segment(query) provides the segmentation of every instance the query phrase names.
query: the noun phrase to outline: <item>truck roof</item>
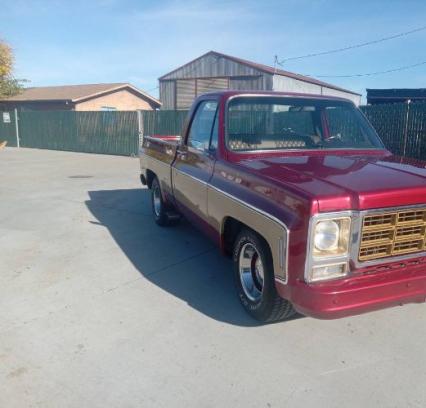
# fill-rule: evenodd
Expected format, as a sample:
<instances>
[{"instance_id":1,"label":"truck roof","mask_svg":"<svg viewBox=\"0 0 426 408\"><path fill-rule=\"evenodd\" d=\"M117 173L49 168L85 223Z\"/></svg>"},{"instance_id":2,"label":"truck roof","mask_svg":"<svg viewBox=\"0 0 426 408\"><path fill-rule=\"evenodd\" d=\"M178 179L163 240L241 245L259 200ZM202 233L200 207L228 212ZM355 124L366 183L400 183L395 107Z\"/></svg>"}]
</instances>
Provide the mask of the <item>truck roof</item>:
<instances>
[{"instance_id":1,"label":"truck roof","mask_svg":"<svg viewBox=\"0 0 426 408\"><path fill-rule=\"evenodd\" d=\"M320 100L336 100L354 103L350 100L342 97L325 95L314 94L300 93L289 92L267 91L253 91L245 90L247 91L235 90L224 90L222 91L215 91L207 93L209 95L222 97L226 99L233 96L244 96L248 95L259 96L279 96L297 98L322 99Z\"/></svg>"}]
</instances>

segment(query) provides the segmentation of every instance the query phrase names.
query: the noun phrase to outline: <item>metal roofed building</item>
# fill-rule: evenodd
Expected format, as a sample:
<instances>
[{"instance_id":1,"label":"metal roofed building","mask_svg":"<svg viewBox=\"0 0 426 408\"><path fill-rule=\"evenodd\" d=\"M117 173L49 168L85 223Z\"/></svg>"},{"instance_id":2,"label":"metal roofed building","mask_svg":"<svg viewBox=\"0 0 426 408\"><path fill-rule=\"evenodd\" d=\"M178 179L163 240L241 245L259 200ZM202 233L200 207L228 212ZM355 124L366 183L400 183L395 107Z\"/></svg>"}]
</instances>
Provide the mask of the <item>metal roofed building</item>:
<instances>
[{"instance_id":1,"label":"metal roofed building","mask_svg":"<svg viewBox=\"0 0 426 408\"><path fill-rule=\"evenodd\" d=\"M254 90L291 92L344 97L359 105L361 101L361 95L355 92L305 76L223 54L215 51L211 51L159 78L160 101L162 102L162 109L188 109L196 97L204 93L220 90Z\"/></svg>"}]
</instances>

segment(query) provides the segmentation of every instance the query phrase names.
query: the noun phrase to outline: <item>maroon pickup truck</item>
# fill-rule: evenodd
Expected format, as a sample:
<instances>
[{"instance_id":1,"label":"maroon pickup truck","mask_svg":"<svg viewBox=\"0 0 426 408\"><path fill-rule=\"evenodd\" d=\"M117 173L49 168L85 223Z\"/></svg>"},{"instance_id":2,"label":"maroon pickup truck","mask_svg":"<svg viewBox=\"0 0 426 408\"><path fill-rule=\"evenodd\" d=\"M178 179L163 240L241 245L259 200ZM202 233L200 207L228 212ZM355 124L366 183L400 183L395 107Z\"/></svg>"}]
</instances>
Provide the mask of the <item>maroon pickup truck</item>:
<instances>
[{"instance_id":1,"label":"maroon pickup truck","mask_svg":"<svg viewBox=\"0 0 426 408\"><path fill-rule=\"evenodd\" d=\"M384 146L372 127L363 115L351 102L339 98L296 94L243 92L228 91L202 95L194 103L181 136L145 136L141 148L141 181L152 190L152 205L154 220L161 226L174 224L182 214L201 229L219 245L224 254L232 256L237 293L245 309L258 320L268 322L289 318L296 312L319 318L335 318L411 302L424 302L426 295L426 164L393 156Z\"/></svg>"}]
</instances>

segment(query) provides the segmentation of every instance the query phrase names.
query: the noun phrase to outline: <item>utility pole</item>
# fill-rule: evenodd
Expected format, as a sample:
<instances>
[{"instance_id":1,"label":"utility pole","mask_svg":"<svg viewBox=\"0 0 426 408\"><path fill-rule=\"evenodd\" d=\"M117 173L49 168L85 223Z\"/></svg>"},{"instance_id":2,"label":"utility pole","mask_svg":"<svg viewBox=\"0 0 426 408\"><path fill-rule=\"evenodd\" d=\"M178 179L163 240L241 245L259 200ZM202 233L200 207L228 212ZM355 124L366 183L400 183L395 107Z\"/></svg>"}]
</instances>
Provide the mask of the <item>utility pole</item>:
<instances>
[{"instance_id":1,"label":"utility pole","mask_svg":"<svg viewBox=\"0 0 426 408\"><path fill-rule=\"evenodd\" d=\"M18 112L17 108L14 109L15 123L15 128L16 140L17 148L21 147L20 146L19 130L18 121Z\"/></svg>"},{"instance_id":2,"label":"utility pole","mask_svg":"<svg viewBox=\"0 0 426 408\"><path fill-rule=\"evenodd\" d=\"M144 131L144 126L143 119L142 110L137 110L138 126L138 151L139 153L139 148L143 145Z\"/></svg>"},{"instance_id":3,"label":"utility pole","mask_svg":"<svg viewBox=\"0 0 426 408\"><path fill-rule=\"evenodd\" d=\"M403 157L407 156L406 155L406 151L408 139L408 130L409 120L410 106L411 100L409 99L406 101L407 107L405 122L404 139L403 153Z\"/></svg>"},{"instance_id":4,"label":"utility pole","mask_svg":"<svg viewBox=\"0 0 426 408\"><path fill-rule=\"evenodd\" d=\"M274 74L276 74L278 60L278 56L276 54L274 57Z\"/></svg>"}]
</instances>

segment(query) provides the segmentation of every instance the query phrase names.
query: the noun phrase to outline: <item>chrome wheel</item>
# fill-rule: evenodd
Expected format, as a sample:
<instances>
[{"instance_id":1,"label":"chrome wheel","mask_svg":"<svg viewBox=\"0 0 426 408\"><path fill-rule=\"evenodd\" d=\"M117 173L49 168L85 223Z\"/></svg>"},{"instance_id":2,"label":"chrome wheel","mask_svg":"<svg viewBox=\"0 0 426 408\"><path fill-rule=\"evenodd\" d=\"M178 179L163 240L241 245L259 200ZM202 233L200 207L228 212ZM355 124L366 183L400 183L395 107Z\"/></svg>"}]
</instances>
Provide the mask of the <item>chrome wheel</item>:
<instances>
[{"instance_id":1,"label":"chrome wheel","mask_svg":"<svg viewBox=\"0 0 426 408\"><path fill-rule=\"evenodd\" d=\"M162 204L161 199L161 193L158 184L155 184L152 194L153 194L153 205L154 211L156 216L159 217L161 216L161 208Z\"/></svg>"},{"instance_id":2,"label":"chrome wheel","mask_svg":"<svg viewBox=\"0 0 426 408\"><path fill-rule=\"evenodd\" d=\"M261 298L264 282L264 270L261 258L255 246L251 243L245 243L240 251L239 260L239 275L242 287L247 297L253 301L257 301Z\"/></svg>"}]
</instances>

